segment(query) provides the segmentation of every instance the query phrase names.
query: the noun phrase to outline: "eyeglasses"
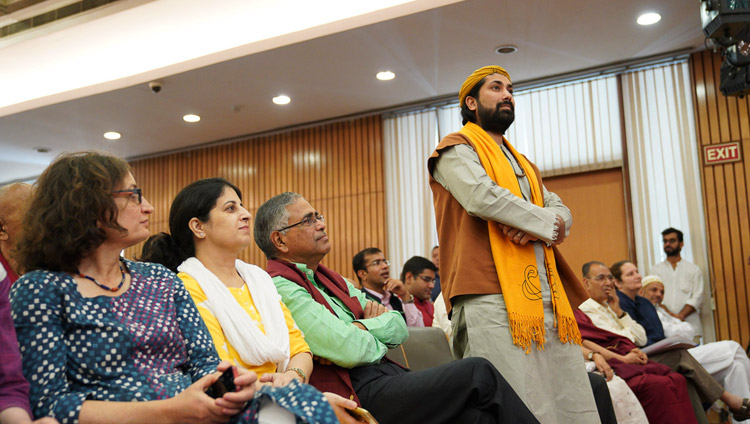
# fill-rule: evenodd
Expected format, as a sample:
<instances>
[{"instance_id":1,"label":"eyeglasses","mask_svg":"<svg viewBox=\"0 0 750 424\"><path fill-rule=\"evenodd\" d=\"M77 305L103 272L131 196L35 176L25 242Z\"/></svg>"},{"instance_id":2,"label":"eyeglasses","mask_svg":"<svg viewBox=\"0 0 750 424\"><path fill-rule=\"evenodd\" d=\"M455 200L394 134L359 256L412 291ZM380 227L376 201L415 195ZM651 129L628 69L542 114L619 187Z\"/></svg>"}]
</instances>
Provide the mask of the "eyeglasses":
<instances>
[{"instance_id":1,"label":"eyeglasses","mask_svg":"<svg viewBox=\"0 0 750 424\"><path fill-rule=\"evenodd\" d=\"M141 205L142 201L142 188L135 188L133 189L120 190L112 191L111 194L116 197L121 196L127 196L134 200L135 200L137 195L137 204Z\"/></svg>"},{"instance_id":2,"label":"eyeglasses","mask_svg":"<svg viewBox=\"0 0 750 424\"><path fill-rule=\"evenodd\" d=\"M296 223L282 228L275 231L281 232L291 228L299 225L308 226L314 225L318 221L325 222L324 216L321 214L316 212L315 214L306 215L302 220Z\"/></svg>"},{"instance_id":3,"label":"eyeglasses","mask_svg":"<svg viewBox=\"0 0 750 424\"><path fill-rule=\"evenodd\" d=\"M420 275L417 277L421 279L425 282L429 284L435 282L435 278L431 277L427 277Z\"/></svg>"},{"instance_id":4,"label":"eyeglasses","mask_svg":"<svg viewBox=\"0 0 750 424\"><path fill-rule=\"evenodd\" d=\"M378 259L373 261L365 267L376 266L380 266L381 264L390 265L390 261L387 259Z\"/></svg>"},{"instance_id":5,"label":"eyeglasses","mask_svg":"<svg viewBox=\"0 0 750 424\"><path fill-rule=\"evenodd\" d=\"M599 282L602 282L606 280L613 281L615 281L615 277L611 274L607 275L601 274L597 276L592 279L595 280Z\"/></svg>"}]
</instances>

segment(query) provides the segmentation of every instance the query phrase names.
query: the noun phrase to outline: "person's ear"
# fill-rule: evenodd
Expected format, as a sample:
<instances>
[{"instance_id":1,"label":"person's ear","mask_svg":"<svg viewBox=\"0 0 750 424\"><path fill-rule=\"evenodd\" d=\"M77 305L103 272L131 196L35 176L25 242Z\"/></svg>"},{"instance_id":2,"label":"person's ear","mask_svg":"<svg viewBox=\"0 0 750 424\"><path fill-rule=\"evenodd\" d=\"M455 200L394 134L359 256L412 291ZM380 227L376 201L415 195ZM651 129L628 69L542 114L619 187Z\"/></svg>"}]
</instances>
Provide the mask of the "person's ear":
<instances>
[{"instance_id":1,"label":"person's ear","mask_svg":"<svg viewBox=\"0 0 750 424\"><path fill-rule=\"evenodd\" d=\"M204 239L206 236L205 232L204 223L194 216L188 223L188 227L196 238L200 239Z\"/></svg>"},{"instance_id":2,"label":"person's ear","mask_svg":"<svg viewBox=\"0 0 750 424\"><path fill-rule=\"evenodd\" d=\"M282 233L278 231L273 231L270 236L270 240L271 242L279 253L288 253L289 249L282 237Z\"/></svg>"},{"instance_id":3,"label":"person's ear","mask_svg":"<svg viewBox=\"0 0 750 424\"><path fill-rule=\"evenodd\" d=\"M406 272L404 277L404 283L408 285L412 284L415 280L416 279L414 275L410 272Z\"/></svg>"},{"instance_id":4,"label":"person's ear","mask_svg":"<svg viewBox=\"0 0 750 424\"><path fill-rule=\"evenodd\" d=\"M467 96L464 101L464 102L468 109L472 111L476 111L477 109L477 101L474 97L470 96Z\"/></svg>"},{"instance_id":5,"label":"person's ear","mask_svg":"<svg viewBox=\"0 0 750 424\"><path fill-rule=\"evenodd\" d=\"M358 270L357 271L357 275L360 281L362 281L366 280L367 276L367 271L362 269Z\"/></svg>"}]
</instances>

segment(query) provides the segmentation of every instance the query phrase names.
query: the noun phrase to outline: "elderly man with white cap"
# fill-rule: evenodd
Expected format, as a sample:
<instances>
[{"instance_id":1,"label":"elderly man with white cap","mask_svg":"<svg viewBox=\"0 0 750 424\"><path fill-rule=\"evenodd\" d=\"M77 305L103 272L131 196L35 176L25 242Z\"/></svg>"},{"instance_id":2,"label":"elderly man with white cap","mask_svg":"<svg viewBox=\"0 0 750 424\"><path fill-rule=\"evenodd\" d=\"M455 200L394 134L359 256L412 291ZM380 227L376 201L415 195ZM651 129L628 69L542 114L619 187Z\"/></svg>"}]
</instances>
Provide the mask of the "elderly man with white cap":
<instances>
[{"instance_id":1,"label":"elderly man with white cap","mask_svg":"<svg viewBox=\"0 0 750 424\"><path fill-rule=\"evenodd\" d=\"M750 360L741 345L731 340L726 340L700 345L687 350L728 392L733 393L744 399L750 398ZM655 275L649 275L643 279L640 294L654 304L663 327L665 336L680 336L692 341L694 337L694 330L691 324L672 315L667 309L662 306L665 290L664 284L660 277ZM733 423L738 421L733 418Z\"/></svg>"}]
</instances>

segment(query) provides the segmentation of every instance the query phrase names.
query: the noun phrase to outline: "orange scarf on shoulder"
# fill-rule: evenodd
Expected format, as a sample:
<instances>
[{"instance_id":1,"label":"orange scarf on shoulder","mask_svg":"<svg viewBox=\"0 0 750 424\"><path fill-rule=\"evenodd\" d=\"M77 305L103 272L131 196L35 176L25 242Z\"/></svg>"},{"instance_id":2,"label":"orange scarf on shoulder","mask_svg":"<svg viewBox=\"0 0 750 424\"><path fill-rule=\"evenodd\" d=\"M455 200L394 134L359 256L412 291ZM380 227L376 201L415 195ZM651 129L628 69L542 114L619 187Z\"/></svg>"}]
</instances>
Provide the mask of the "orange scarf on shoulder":
<instances>
[{"instance_id":1,"label":"orange scarf on shoulder","mask_svg":"<svg viewBox=\"0 0 750 424\"><path fill-rule=\"evenodd\" d=\"M533 243L522 246L513 242L504 235L499 224L493 221L488 222L490 244L494 261L508 313L510 328L514 343L529 353L533 341L539 350L543 350L546 335L540 283ZM500 146L479 126L469 122L459 132L470 139L488 176L500 186L507 189L520 198L523 198L519 183L511 164L505 157ZM561 342L581 344L581 336L571 307L559 276L552 247L544 245L544 252L546 271L550 288L555 322ZM540 207L544 207L542 184L537 178L530 162L515 150L511 144L504 137L504 144L512 154L527 176L531 189L531 202Z\"/></svg>"}]
</instances>

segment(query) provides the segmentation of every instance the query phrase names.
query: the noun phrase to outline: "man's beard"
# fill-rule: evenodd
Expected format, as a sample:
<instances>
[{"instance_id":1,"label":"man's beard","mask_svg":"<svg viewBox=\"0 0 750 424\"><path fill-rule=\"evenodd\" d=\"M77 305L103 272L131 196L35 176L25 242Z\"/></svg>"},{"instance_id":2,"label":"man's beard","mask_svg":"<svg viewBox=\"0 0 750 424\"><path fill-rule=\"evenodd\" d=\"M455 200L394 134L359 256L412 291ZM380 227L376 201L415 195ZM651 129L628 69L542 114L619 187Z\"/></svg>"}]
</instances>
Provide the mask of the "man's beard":
<instances>
[{"instance_id":1,"label":"man's beard","mask_svg":"<svg viewBox=\"0 0 750 424\"><path fill-rule=\"evenodd\" d=\"M671 249L667 247L664 248L664 252L665 252L667 256L677 256L680 254L681 250L682 249L678 246L673 249Z\"/></svg>"},{"instance_id":2,"label":"man's beard","mask_svg":"<svg viewBox=\"0 0 750 424\"><path fill-rule=\"evenodd\" d=\"M495 109L489 108L485 108L480 104L478 104L477 116L479 125L486 131L505 135L505 131L510 127L514 120L514 107L512 103L508 102L504 102L496 105ZM500 107L506 104L510 106L510 109L500 109Z\"/></svg>"}]
</instances>

